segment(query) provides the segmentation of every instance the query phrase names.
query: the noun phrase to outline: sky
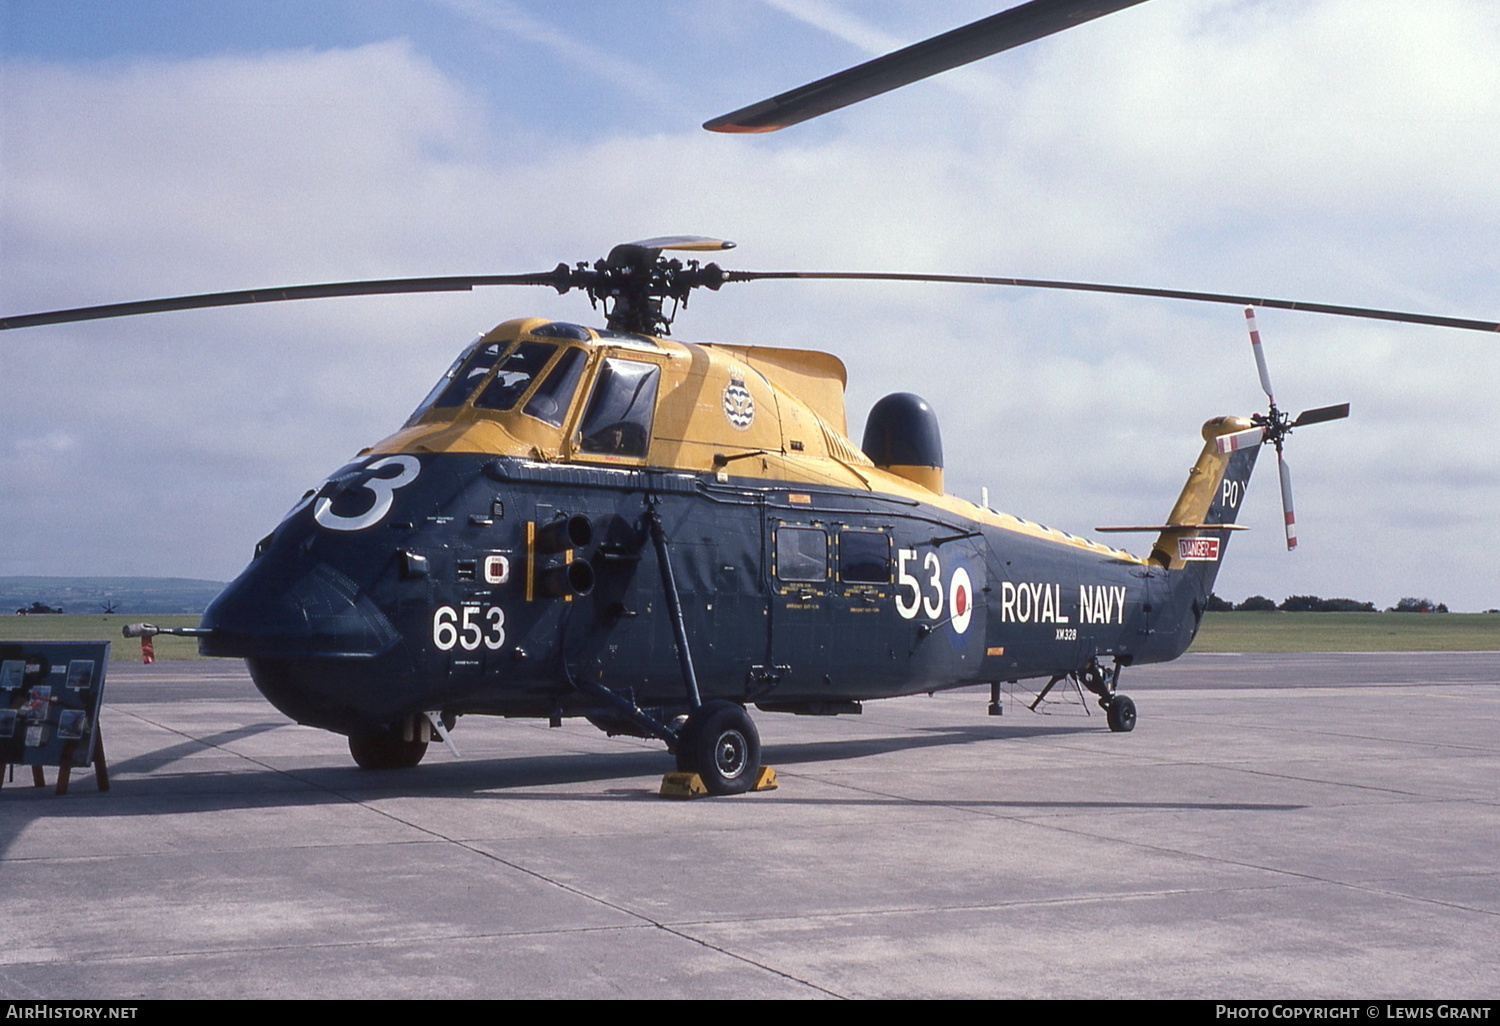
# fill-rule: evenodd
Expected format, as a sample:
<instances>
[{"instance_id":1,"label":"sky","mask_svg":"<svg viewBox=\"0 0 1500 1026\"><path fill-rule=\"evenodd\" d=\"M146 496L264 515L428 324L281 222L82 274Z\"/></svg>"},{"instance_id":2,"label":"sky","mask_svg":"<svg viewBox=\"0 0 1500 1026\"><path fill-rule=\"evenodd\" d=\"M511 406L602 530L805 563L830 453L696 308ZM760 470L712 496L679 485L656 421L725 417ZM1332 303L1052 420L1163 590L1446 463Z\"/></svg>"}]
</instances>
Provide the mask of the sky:
<instances>
[{"instance_id":1,"label":"sky","mask_svg":"<svg viewBox=\"0 0 1500 1026\"><path fill-rule=\"evenodd\" d=\"M601 256L616 242L674 233L735 239L725 266L761 270L895 270L1073 279L1229 292L1500 320L1500 4L1480 0L1156 0L775 135L721 137L700 130L701 121L997 10L981 0L738 0L569 2L521 0L0 0L0 315L210 291L364 278L536 271ZM0 334L0 574L235 576L288 507L358 450L393 432L466 343L499 321L533 315L599 323L583 297L517 288L448 295L316 300L27 329ZM857 442L873 401L894 390L922 394L941 417L949 490L1070 532L1165 518L1197 453L1204 419L1266 408L1239 309L1168 301L950 286L770 282L695 296L673 331L684 339L827 349L849 365L849 432ZM1279 405L1291 412L1349 400L1351 419L1301 430L1288 441L1301 545L1285 552L1272 453L1260 463L1216 589L1221 596L1427 597L1461 611L1499 607L1500 339L1457 331L1263 310L1258 317Z\"/></svg>"}]
</instances>

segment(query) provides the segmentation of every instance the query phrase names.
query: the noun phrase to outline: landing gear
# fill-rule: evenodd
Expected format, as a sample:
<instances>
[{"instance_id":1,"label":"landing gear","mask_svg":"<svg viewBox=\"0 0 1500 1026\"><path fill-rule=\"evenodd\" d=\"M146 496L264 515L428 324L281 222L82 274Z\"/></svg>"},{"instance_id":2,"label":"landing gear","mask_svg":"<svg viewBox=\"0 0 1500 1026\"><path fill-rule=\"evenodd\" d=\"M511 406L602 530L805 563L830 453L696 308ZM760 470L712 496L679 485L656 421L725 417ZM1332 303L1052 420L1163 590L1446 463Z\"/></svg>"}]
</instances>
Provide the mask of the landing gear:
<instances>
[{"instance_id":1,"label":"landing gear","mask_svg":"<svg viewBox=\"0 0 1500 1026\"><path fill-rule=\"evenodd\" d=\"M387 731L373 731L349 735L348 743L350 753L359 767L365 770L411 769L417 766L425 755L428 745L427 741L406 741Z\"/></svg>"},{"instance_id":2,"label":"landing gear","mask_svg":"<svg viewBox=\"0 0 1500 1026\"><path fill-rule=\"evenodd\" d=\"M1107 722L1110 730L1116 732L1129 732L1133 730L1136 724L1137 716L1135 705L1131 699L1124 695L1114 694L1105 707Z\"/></svg>"},{"instance_id":3,"label":"landing gear","mask_svg":"<svg viewBox=\"0 0 1500 1026\"><path fill-rule=\"evenodd\" d=\"M1118 693L1116 689L1122 664L1116 663L1111 671L1107 671L1094 659L1085 666L1071 675L1080 685L1098 696L1098 704L1105 710L1108 727L1114 732L1130 732L1135 728L1137 717L1135 704L1129 697Z\"/></svg>"},{"instance_id":4,"label":"landing gear","mask_svg":"<svg viewBox=\"0 0 1500 1026\"><path fill-rule=\"evenodd\" d=\"M754 723L744 708L736 703L724 700L712 700L694 709L683 726L676 745L677 766L680 772L698 773L710 795L727 795L744 793L754 785L760 770L760 741Z\"/></svg>"}]
</instances>

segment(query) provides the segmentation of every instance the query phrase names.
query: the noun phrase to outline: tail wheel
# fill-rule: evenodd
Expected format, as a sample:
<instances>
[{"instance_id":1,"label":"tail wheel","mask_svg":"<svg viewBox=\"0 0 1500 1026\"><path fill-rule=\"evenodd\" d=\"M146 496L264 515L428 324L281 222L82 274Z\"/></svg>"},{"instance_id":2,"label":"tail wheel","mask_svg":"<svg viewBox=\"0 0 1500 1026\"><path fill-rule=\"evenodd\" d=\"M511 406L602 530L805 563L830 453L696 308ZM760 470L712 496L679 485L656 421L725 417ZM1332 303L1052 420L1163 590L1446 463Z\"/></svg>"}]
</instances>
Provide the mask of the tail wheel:
<instances>
[{"instance_id":1,"label":"tail wheel","mask_svg":"<svg viewBox=\"0 0 1500 1026\"><path fill-rule=\"evenodd\" d=\"M349 749L355 762L363 770L409 769L416 767L425 755L428 745L426 741L405 741L387 731L374 731L349 735L348 743Z\"/></svg>"},{"instance_id":2,"label":"tail wheel","mask_svg":"<svg viewBox=\"0 0 1500 1026\"><path fill-rule=\"evenodd\" d=\"M734 702L714 699L693 710L683 728L677 746L677 763L680 771L698 773L710 795L726 795L744 793L753 785L760 768L760 740L754 724L746 710Z\"/></svg>"},{"instance_id":3,"label":"tail wheel","mask_svg":"<svg viewBox=\"0 0 1500 1026\"><path fill-rule=\"evenodd\" d=\"M1135 728L1137 717L1136 706L1128 696L1116 694L1110 701L1106 708L1107 723L1112 732L1130 732Z\"/></svg>"}]
</instances>

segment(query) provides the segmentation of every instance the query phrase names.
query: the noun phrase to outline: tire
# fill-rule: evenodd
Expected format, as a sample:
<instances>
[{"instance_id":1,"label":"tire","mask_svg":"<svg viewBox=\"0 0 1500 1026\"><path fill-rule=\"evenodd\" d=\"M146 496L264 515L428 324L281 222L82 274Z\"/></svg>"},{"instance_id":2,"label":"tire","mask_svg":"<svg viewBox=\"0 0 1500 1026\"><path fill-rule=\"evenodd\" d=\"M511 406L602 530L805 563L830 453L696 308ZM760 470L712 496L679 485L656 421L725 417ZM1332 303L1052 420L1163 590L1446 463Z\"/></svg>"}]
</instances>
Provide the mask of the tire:
<instances>
[{"instance_id":1,"label":"tire","mask_svg":"<svg viewBox=\"0 0 1500 1026\"><path fill-rule=\"evenodd\" d=\"M1112 732L1129 732L1134 730L1137 720L1137 714L1135 704L1128 696L1116 694L1111 700L1106 709L1108 726Z\"/></svg>"},{"instance_id":2,"label":"tire","mask_svg":"<svg viewBox=\"0 0 1500 1026\"><path fill-rule=\"evenodd\" d=\"M363 770L385 770L414 768L420 763L428 747L428 742L407 742L386 731L352 734L348 740L349 750L356 764Z\"/></svg>"},{"instance_id":3,"label":"tire","mask_svg":"<svg viewBox=\"0 0 1500 1026\"><path fill-rule=\"evenodd\" d=\"M753 785L760 769L760 740L752 719L743 707L733 702L715 699L702 705L690 713L677 746L677 764L680 771L698 773L710 795L727 795L745 793Z\"/></svg>"}]
</instances>

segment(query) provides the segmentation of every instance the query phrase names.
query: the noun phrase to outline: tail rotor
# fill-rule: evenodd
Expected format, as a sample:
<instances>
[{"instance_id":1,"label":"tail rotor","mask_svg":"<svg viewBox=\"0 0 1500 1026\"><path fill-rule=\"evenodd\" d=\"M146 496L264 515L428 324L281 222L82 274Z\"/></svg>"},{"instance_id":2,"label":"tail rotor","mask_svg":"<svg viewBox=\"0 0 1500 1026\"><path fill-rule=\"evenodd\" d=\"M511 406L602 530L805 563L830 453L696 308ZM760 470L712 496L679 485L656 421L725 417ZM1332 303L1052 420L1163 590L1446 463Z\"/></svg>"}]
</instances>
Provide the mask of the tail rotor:
<instances>
[{"instance_id":1,"label":"tail rotor","mask_svg":"<svg viewBox=\"0 0 1500 1026\"><path fill-rule=\"evenodd\" d=\"M1287 546L1289 551L1295 549L1297 542L1290 470L1283 453L1283 440L1293 429L1327 421L1346 418L1349 414L1350 404L1344 403L1303 411L1294 419L1277 407L1254 313L1254 307L1245 307L1245 315L1262 388L1268 399L1270 412L1250 417L1256 426L1247 430L1220 436L1216 442L1220 453L1227 453L1256 444L1271 444L1276 448Z\"/></svg>"}]
</instances>

